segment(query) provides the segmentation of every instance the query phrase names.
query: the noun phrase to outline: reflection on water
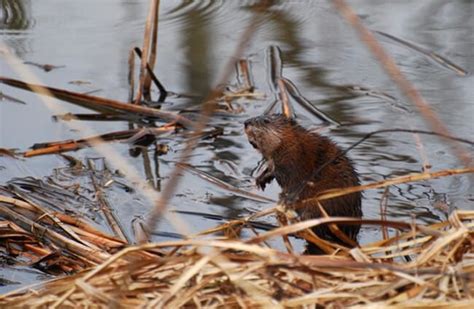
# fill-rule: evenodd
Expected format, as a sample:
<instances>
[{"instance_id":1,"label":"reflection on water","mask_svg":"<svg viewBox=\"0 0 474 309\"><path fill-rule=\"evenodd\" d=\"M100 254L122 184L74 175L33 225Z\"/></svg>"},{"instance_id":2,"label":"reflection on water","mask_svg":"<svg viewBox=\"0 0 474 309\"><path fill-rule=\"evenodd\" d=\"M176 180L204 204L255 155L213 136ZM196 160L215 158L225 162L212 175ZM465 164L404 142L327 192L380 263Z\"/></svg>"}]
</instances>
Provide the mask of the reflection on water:
<instances>
[{"instance_id":1,"label":"reflection on water","mask_svg":"<svg viewBox=\"0 0 474 309\"><path fill-rule=\"evenodd\" d=\"M14 30L26 30L34 23L31 17L31 2L28 0L23 1L11 0L2 0L0 3L0 30L4 31L8 29L10 34L18 34L22 32L18 31Z\"/></svg>"},{"instance_id":2,"label":"reflection on water","mask_svg":"<svg viewBox=\"0 0 474 309\"><path fill-rule=\"evenodd\" d=\"M34 26L35 20L31 13L31 1L29 0L22 1L14 0L0 0L0 41L11 47L16 53L20 57L29 50L26 37L25 36L26 30Z\"/></svg>"},{"instance_id":3,"label":"reflection on water","mask_svg":"<svg viewBox=\"0 0 474 309\"><path fill-rule=\"evenodd\" d=\"M370 131L391 128L410 128L427 129L418 111L406 112L410 105L380 68L350 27L344 22L328 3L320 1L281 1L266 13L254 39L247 50L257 91L267 95L266 99L237 101L245 112L234 115L218 114L212 120L211 125L224 128L224 136L200 142L189 162L205 172L242 188L277 199L280 188L273 182L263 193L250 186L253 182L251 173L261 156L251 148L243 134L242 124L245 119L261 113L273 99L268 82L265 51L271 44L281 47L284 64L282 74L297 86L302 95L330 116L346 125L322 131L347 148ZM34 71L45 84L80 92L92 89L67 83L72 80L86 80L96 89L103 89L99 95L125 101L127 97L127 59L130 48L140 45L149 1L122 0L103 3L90 0L67 2L57 15L57 2L52 0L32 1L0 0L0 38L23 60L67 66L49 73ZM212 86L217 75L236 47L237 40L254 12L251 8L253 1L162 1L159 28L156 74L168 89L179 94L191 94L195 97L168 98L163 108L176 110L196 106ZM474 70L473 1L387 1L353 1L354 8L369 28L384 32L440 54L470 72ZM404 46L382 38L382 44L394 58L408 78L418 89L454 134L466 138L474 136L473 75L462 77ZM465 175L423 182L392 186L389 191L388 218L431 222L444 218L443 208L474 209L473 180ZM40 105L36 96L0 84L0 91L26 101L26 106L0 103L0 147L17 147L24 149L37 142L81 137L81 133L68 130L64 124L49 121L53 113ZM373 137L349 153L364 182L377 181L398 175L421 171L423 162L413 135L406 133L387 133ZM197 176L184 173L182 185L170 204L172 208L220 214L226 217L235 217L249 209L257 210L269 206L233 195L204 181ZM4 183L14 177L23 176L43 177L64 163L53 156L17 162L0 156L0 181ZM448 147L436 137L421 136L424 151L434 171L461 166ZM132 218L145 216L150 207L141 196L111 193L110 204L120 205L118 214L129 233ZM161 185L166 186L167 178L183 145L180 134L161 141L171 146L168 154L160 157ZM382 189L365 192L363 206L366 218L379 218ZM199 217L183 217L193 232L215 225L216 221ZM90 123L98 132L126 129L126 123ZM0 54L1 75L17 78L13 69L6 65ZM301 109L296 109L304 126L314 126L314 120ZM362 241L376 240L379 234L367 229L362 232ZM89 148L73 154L80 158L97 155ZM175 233L170 223L162 222L160 232ZM357 93L353 89L369 89L374 96ZM127 155L126 145L116 145L117 152ZM135 165L142 172L142 163L136 160ZM17 125L21 119L26 125Z\"/></svg>"},{"instance_id":4,"label":"reflection on water","mask_svg":"<svg viewBox=\"0 0 474 309\"><path fill-rule=\"evenodd\" d=\"M186 71L186 75L187 89L182 89L187 93L203 95L211 88L211 81L212 77L209 72L213 72L211 57L213 49L213 28L207 21L206 15L200 10L189 10L182 16L182 20L186 21L182 26L181 32L183 40L181 43L182 48L185 50L184 57L180 62L185 62L184 67Z\"/></svg>"}]
</instances>

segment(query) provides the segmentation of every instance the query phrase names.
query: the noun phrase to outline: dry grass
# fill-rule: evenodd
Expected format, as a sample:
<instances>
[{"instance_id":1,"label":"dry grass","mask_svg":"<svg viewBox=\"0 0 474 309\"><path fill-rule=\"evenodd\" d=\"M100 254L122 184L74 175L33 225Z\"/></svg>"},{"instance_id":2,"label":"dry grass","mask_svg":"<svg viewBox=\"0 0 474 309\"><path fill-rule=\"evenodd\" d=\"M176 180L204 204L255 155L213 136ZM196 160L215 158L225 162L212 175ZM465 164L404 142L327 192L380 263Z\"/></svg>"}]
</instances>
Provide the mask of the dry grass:
<instances>
[{"instance_id":1,"label":"dry grass","mask_svg":"<svg viewBox=\"0 0 474 309\"><path fill-rule=\"evenodd\" d=\"M29 287L4 295L0 299L0 307L108 307L112 306L169 307L295 307L320 305L331 307L361 306L386 307L440 307L444 306L467 307L474 305L472 278L474 274L474 211L456 211L444 222L425 227L425 231L413 230L385 240L348 251L342 250L331 256L305 256L280 252L257 243L220 239L194 239L147 244L141 246L125 248L90 270L35 286ZM282 232L271 237L282 236Z\"/></svg>"}]
</instances>

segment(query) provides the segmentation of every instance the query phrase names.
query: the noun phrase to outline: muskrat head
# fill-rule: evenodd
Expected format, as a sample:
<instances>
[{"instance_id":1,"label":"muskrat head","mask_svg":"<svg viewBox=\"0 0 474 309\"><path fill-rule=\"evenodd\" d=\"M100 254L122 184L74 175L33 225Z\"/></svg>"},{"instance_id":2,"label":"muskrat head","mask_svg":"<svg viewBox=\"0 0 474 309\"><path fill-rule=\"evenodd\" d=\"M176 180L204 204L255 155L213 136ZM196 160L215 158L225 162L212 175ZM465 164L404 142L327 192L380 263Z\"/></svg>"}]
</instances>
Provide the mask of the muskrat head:
<instances>
[{"instance_id":1,"label":"muskrat head","mask_svg":"<svg viewBox=\"0 0 474 309\"><path fill-rule=\"evenodd\" d=\"M245 132L251 145L261 153L265 159L270 159L275 150L281 145L284 130L288 130L295 124L294 120L290 119L278 114L267 115L251 118L245 121L244 125L245 127Z\"/></svg>"}]
</instances>

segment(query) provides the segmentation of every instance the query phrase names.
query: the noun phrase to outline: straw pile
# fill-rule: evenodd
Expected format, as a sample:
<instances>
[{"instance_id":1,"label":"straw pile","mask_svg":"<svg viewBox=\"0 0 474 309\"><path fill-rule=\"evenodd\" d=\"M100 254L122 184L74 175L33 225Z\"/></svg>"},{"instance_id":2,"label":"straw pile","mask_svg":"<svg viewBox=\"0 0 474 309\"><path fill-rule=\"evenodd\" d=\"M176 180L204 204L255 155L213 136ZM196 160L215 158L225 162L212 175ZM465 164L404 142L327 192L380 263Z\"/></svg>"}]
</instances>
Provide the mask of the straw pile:
<instances>
[{"instance_id":1,"label":"straw pile","mask_svg":"<svg viewBox=\"0 0 474 309\"><path fill-rule=\"evenodd\" d=\"M332 307L363 306L399 308L432 307L472 307L474 292L474 211L455 211L447 221L424 227L372 244L346 252L342 251L331 256L306 256L279 252L255 242L275 236L274 231L264 233L247 242L219 239L193 239L150 244L126 248L113 255L105 262L80 273L16 291L2 296L0 302L1 307L137 307L271 307L312 307L316 305Z\"/></svg>"}]
</instances>

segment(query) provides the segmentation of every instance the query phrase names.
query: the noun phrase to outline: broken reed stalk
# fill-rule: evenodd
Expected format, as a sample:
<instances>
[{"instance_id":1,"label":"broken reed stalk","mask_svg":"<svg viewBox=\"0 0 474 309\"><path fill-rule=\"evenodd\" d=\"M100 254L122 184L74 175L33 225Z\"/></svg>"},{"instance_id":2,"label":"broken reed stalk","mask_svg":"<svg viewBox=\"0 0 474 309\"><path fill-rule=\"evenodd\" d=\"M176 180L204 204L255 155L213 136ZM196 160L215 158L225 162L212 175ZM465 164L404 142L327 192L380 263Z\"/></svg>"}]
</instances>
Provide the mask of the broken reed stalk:
<instances>
[{"instance_id":1,"label":"broken reed stalk","mask_svg":"<svg viewBox=\"0 0 474 309\"><path fill-rule=\"evenodd\" d=\"M141 102L142 96L147 90L149 94L149 88L145 90L145 82L147 74L147 65L149 62L149 57L151 45L151 41L152 31L157 29L157 27L152 27L158 17L159 0L150 0L149 9L147 18L145 26L143 46L143 53L141 59L140 72L139 79L139 83L135 99L133 104L139 105ZM148 83L148 88L150 85Z\"/></svg>"},{"instance_id":2,"label":"broken reed stalk","mask_svg":"<svg viewBox=\"0 0 474 309\"><path fill-rule=\"evenodd\" d=\"M197 124L194 131L194 135L199 136L206 126L216 107L216 99L223 93L223 86L230 77L233 71L235 59L240 59L250 40L258 28L261 16L259 14L265 10L273 2L265 0L263 0L254 6L257 11L254 15L238 41L236 50L224 68L215 88L210 93L202 105ZM151 232L155 229L158 220L160 219L166 208L168 200L171 198L180 180L179 176L183 168L177 165L169 176L168 182L153 208L150 212L147 219L146 227L147 234ZM178 161L185 164L196 147L197 139L191 137L186 140L185 147L181 153ZM137 242L142 243L148 241L149 235L141 235Z\"/></svg>"},{"instance_id":3,"label":"broken reed stalk","mask_svg":"<svg viewBox=\"0 0 474 309\"><path fill-rule=\"evenodd\" d=\"M143 86L143 93L144 97L150 97L150 89L152 80L151 76L148 71L153 71L155 64L156 60L157 42L158 34L158 30L159 12L160 0L153 0L156 4L156 8L153 12L153 23L151 45L151 50L149 58L146 64L147 65L147 73L145 76L145 80ZM160 95L161 97L161 92Z\"/></svg>"},{"instance_id":4,"label":"broken reed stalk","mask_svg":"<svg viewBox=\"0 0 474 309\"><path fill-rule=\"evenodd\" d=\"M14 206L18 213L26 215L25 211L37 214L37 222L45 222L48 224L56 224L66 232L69 230L63 226L67 223L77 234L81 233L86 233L94 236L94 239L102 238L107 240L109 247L122 246L124 243L120 241L116 238L106 234L99 230L93 227L85 221L77 217L73 217L63 213L53 211L49 212L38 205L30 203L14 198L0 195L0 202ZM76 237L69 233L70 238L76 238ZM78 233L75 229L81 231Z\"/></svg>"},{"instance_id":5,"label":"broken reed stalk","mask_svg":"<svg viewBox=\"0 0 474 309\"><path fill-rule=\"evenodd\" d=\"M102 212L109 226L114 233L118 238L122 240L126 243L130 243L120 223L108 201L103 191L101 186L95 176L95 172L94 163L93 165L90 159L87 162L90 173L90 178L95 191L95 196L99 204L99 208Z\"/></svg>"},{"instance_id":6,"label":"broken reed stalk","mask_svg":"<svg viewBox=\"0 0 474 309\"><path fill-rule=\"evenodd\" d=\"M127 121L131 118L126 115L111 114L83 113L67 113L65 114L53 115L52 117L54 121L71 121L75 120L84 121L104 121L108 122L117 121Z\"/></svg>"},{"instance_id":7,"label":"broken reed stalk","mask_svg":"<svg viewBox=\"0 0 474 309\"><path fill-rule=\"evenodd\" d=\"M371 32L365 27L351 7L347 4L345 0L333 0L334 5L340 14L357 32L362 40L382 66L385 71L405 95L419 110L434 132L439 132L441 136L449 136L451 135L448 129L417 90L405 77L393 59L385 51L381 45ZM470 166L472 161L472 157L469 152L465 148L449 139L445 139L452 147L453 152L466 167Z\"/></svg>"},{"instance_id":8,"label":"broken reed stalk","mask_svg":"<svg viewBox=\"0 0 474 309\"><path fill-rule=\"evenodd\" d=\"M261 202L277 202L270 198L257 194L240 189L209 174L200 170L193 166L189 164L181 163L177 163L185 170L191 173L196 175L206 181L233 194L245 197L246 198Z\"/></svg>"},{"instance_id":9,"label":"broken reed stalk","mask_svg":"<svg viewBox=\"0 0 474 309\"><path fill-rule=\"evenodd\" d=\"M384 191L380 200L380 214L381 220L387 220L387 208L388 204L389 196L390 191L388 186L386 186ZM386 226L382 227L382 237L384 240L388 239L388 231L386 227L384 227Z\"/></svg>"},{"instance_id":10,"label":"broken reed stalk","mask_svg":"<svg viewBox=\"0 0 474 309\"><path fill-rule=\"evenodd\" d=\"M280 99L282 106L283 115L287 118L293 118L294 113L292 109L292 105L289 102L288 94L286 88L285 84L282 79L278 79L277 83L279 88Z\"/></svg>"},{"instance_id":11,"label":"broken reed stalk","mask_svg":"<svg viewBox=\"0 0 474 309\"><path fill-rule=\"evenodd\" d=\"M368 189L372 189L381 188L389 186L403 183L419 181L431 179L441 177L448 176L471 173L474 173L474 166L469 168L453 169L449 169L443 170L436 172L430 172L418 173L389 179L364 185L350 187L342 189L334 189L326 190L316 197L306 199L302 201L304 203L312 201L321 201L348 194L363 191Z\"/></svg>"},{"instance_id":12,"label":"broken reed stalk","mask_svg":"<svg viewBox=\"0 0 474 309\"><path fill-rule=\"evenodd\" d=\"M129 103L133 103L134 94L135 82L135 56L134 51L132 48L129 52L128 63L128 74L127 78L129 86L128 101Z\"/></svg>"},{"instance_id":13,"label":"broken reed stalk","mask_svg":"<svg viewBox=\"0 0 474 309\"><path fill-rule=\"evenodd\" d=\"M164 102L168 94L167 90L165 88L162 84L158 79L154 73L153 70L149 64L148 63L146 67L147 69L147 76L149 76L154 83L155 85L158 89L160 94L158 100L158 102ZM142 54L141 50L137 47L133 49L137 55L141 60Z\"/></svg>"},{"instance_id":14,"label":"broken reed stalk","mask_svg":"<svg viewBox=\"0 0 474 309\"><path fill-rule=\"evenodd\" d=\"M145 175L146 180L150 185L151 187L156 188L155 185L155 178L152 172L151 163L149 155L147 150L146 149L142 149L141 153L143 160L143 167Z\"/></svg>"},{"instance_id":15,"label":"broken reed stalk","mask_svg":"<svg viewBox=\"0 0 474 309\"><path fill-rule=\"evenodd\" d=\"M155 150L153 153L154 170L154 174L156 179L156 181L154 184L155 189L159 192L161 191L161 182L160 165L159 156L164 153L164 151L165 147L161 144L156 144L155 142Z\"/></svg>"},{"instance_id":16,"label":"broken reed stalk","mask_svg":"<svg viewBox=\"0 0 474 309\"><path fill-rule=\"evenodd\" d=\"M98 246L112 248L122 247L125 243L117 238L106 234L93 227L85 221L78 217L73 217L63 213L48 210L39 205L26 200L24 201L17 198L0 195L0 207L9 207L17 213L29 219L34 219L36 223L55 226L59 227L68 237L84 245L95 248ZM90 241L86 241L78 235L88 235L86 238L90 239Z\"/></svg>"},{"instance_id":17,"label":"broken reed stalk","mask_svg":"<svg viewBox=\"0 0 474 309\"><path fill-rule=\"evenodd\" d=\"M255 88L251 74L250 63L248 59L240 59L237 64L237 78L240 85L240 88L246 90L250 92L253 92Z\"/></svg>"},{"instance_id":18,"label":"broken reed stalk","mask_svg":"<svg viewBox=\"0 0 474 309\"><path fill-rule=\"evenodd\" d=\"M60 234L37 223L7 207L0 207L0 213L3 217L15 222L25 230L31 230L43 240L50 241L61 248L65 248L72 253L81 259L89 261L89 263L94 264L100 263L106 260L109 256L108 254L100 250L92 249L81 243L72 240Z\"/></svg>"},{"instance_id":19,"label":"broken reed stalk","mask_svg":"<svg viewBox=\"0 0 474 309\"><path fill-rule=\"evenodd\" d=\"M33 145L33 150L27 151L22 155L25 157L29 157L61 153L71 151L75 151L83 148L96 146L100 144L108 142L128 140L140 135L147 134L159 135L168 132L174 131L175 127L165 125L157 128L134 129L121 131L111 132L96 136L88 137L76 140L70 140L53 142L43 143Z\"/></svg>"},{"instance_id":20,"label":"broken reed stalk","mask_svg":"<svg viewBox=\"0 0 474 309\"><path fill-rule=\"evenodd\" d=\"M54 214L47 210L29 201L25 202L14 198L4 196L0 196L0 201L10 205L14 205L15 207L14 211L28 219L35 218L36 222L48 222L48 224L55 225L62 229L71 238L81 243L90 247L94 247L94 246L81 240L75 232L70 228L62 222Z\"/></svg>"},{"instance_id":21,"label":"broken reed stalk","mask_svg":"<svg viewBox=\"0 0 474 309\"><path fill-rule=\"evenodd\" d=\"M7 95L0 91L0 101L7 100L16 103L26 105L27 103L14 97Z\"/></svg>"},{"instance_id":22,"label":"broken reed stalk","mask_svg":"<svg viewBox=\"0 0 474 309\"><path fill-rule=\"evenodd\" d=\"M344 232L340 230L340 229L337 225L331 224L328 226L332 233L345 243L354 247L358 246L357 242L348 237ZM321 217L324 218L328 218L330 217L322 205L319 201L317 201L317 205L322 215Z\"/></svg>"},{"instance_id":23,"label":"broken reed stalk","mask_svg":"<svg viewBox=\"0 0 474 309\"><path fill-rule=\"evenodd\" d=\"M293 100L310 113L325 123L337 126L341 124L327 115L314 106L310 101L303 96L297 88L295 84L283 76L283 62L280 48L272 45L266 49L267 60L266 62L268 70L267 71L270 89L275 98L275 101L268 105L263 114L270 114L274 109L278 102L281 102L283 114L287 117L292 117L294 113L289 100L290 95Z\"/></svg>"},{"instance_id":24,"label":"broken reed stalk","mask_svg":"<svg viewBox=\"0 0 474 309\"><path fill-rule=\"evenodd\" d=\"M129 120L135 120L143 117L147 117L155 119L159 119L165 121L174 121L182 125L187 128L193 128L196 124L187 118L175 113L163 111L143 106L139 106L105 98L82 94L65 90L35 84L27 83L18 80L2 77L0 77L0 83L2 83L36 93L61 100L103 113L131 115Z\"/></svg>"},{"instance_id":25,"label":"broken reed stalk","mask_svg":"<svg viewBox=\"0 0 474 309\"><path fill-rule=\"evenodd\" d=\"M291 243L287 234L283 235L282 234L282 239L286 249L287 249L288 253L293 253L294 251L293 247ZM281 227L282 226L287 226L288 224L288 218L282 213L278 212L277 215L277 219ZM257 236L259 235L257 234L256 234Z\"/></svg>"},{"instance_id":26,"label":"broken reed stalk","mask_svg":"<svg viewBox=\"0 0 474 309\"><path fill-rule=\"evenodd\" d=\"M304 231L320 225L341 224L345 224L358 225L363 224L367 225L386 226L398 229L410 230L413 226L409 223L394 221L384 221L376 219L362 219L350 217L330 217L324 218L320 218L307 220L276 228L272 230L265 232L244 242L250 244L259 243L266 240L284 235L291 234ZM332 246L337 246L337 244L333 244L323 239L319 239L316 241L326 243ZM417 231L422 230L417 224L416 227Z\"/></svg>"},{"instance_id":27,"label":"broken reed stalk","mask_svg":"<svg viewBox=\"0 0 474 309\"><path fill-rule=\"evenodd\" d=\"M283 77L281 80L284 84L285 88L288 92L288 93L299 105L325 123L331 125L339 126L341 124L331 117L320 110L301 94L295 84L288 79Z\"/></svg>"},{"instance_id":28,"label":"broken reed stalk","mask_svg":"<svg viewBox=\"0 0 474 309\"><path fill-rule=\"evenodd\" d=\"M468 72L448 59L438 54L433 51L427 50L421 47L402 39L381 31L373 31L376 33L402 45L412 50L417 52L433 61L437 63L443 67L450 70L454 72L458 75L463 77L469 74Z\"/></svg>"}]
</instances>

